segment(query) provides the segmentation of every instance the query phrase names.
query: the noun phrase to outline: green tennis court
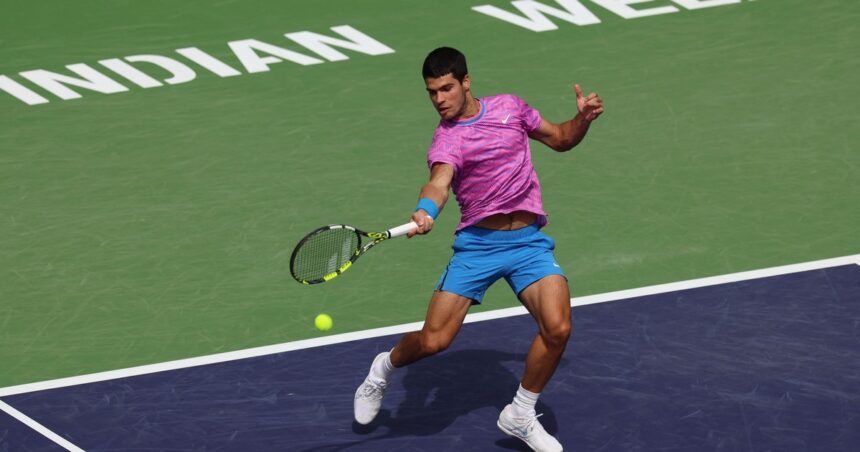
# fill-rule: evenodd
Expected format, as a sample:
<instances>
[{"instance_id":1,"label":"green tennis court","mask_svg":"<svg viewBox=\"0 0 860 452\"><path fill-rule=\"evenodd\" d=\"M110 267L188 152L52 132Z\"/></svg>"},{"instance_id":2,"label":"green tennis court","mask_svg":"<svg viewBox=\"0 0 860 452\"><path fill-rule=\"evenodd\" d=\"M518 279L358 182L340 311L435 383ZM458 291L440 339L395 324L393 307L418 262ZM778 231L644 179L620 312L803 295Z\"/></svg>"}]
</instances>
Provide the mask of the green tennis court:
<instances>
[{"instance_id":1,"label":"green tennis court","mask_svg":"<svg viewBox=\"0 0 860 452\"><path fill-rule=\"evenodd\" d=\"M534 142L532 148L559 261L570 277L574 297L860 253L860 185L858 55L860 4L834 0L656 1L626 6L655 14L624 19L623 2L541 2L558 14L543 14L557 29L538 32L471 8L488 4L523 18L526 14L507 1L382 2L378 1L64 2L53 0L9 6L0 17L0 338L0 387L15 385L316 337L312 318L322 311L334 317L333 334L419 321L446 260L458 215L452 203L430 236L380 246L344 275L324 286L302 287L288 276L291 247L307 232L326 223L347 223L374 230L405 223L426 175L425 153L438 118L425 94L419 67L426 53L442 44L459 48L468 56L475 94L516 93L554 122L575 114L573 82L604 97L608 109L584 143L569 154L557 154ZM505 286L496 285L476 312L519 305ZM579 5L585 11L559 18L564 6Z\"/></svg>"}]
</instances>

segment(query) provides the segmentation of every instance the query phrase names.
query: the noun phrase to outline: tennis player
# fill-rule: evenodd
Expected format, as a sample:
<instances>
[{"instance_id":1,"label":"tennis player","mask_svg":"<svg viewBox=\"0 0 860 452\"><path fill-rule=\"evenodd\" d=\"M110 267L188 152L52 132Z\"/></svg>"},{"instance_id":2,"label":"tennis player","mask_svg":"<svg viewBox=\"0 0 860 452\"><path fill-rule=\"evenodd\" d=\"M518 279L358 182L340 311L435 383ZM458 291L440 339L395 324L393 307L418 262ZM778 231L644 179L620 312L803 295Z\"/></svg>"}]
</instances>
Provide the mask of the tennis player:
<instances>
[{"instance_id":1,"label":"tennis player","mask_svg":"<svg viewBox=\"0 0 860 452\"><path fill-rule=\"evenodd\" d=\"M418 226L409 236L429 233L452 188L460 207L461 218L453 245L454 254L441 276L430 301L423 329L403 336L390 352L381 353L374 359L368 375L354 395L354 417L359 424L369 424L378 414L389 378L394 370L446 349L459 331L471 305L481 303L487 287L503 277L536 321L539 329L527 355L524 374L511 403L502 410L496 425L505 433L521 439L536 451L562 451L562 445L541 426L534 408L538 397L557 367L571 332L570 297L566 277L553 255L554 241L539 230L548 223L541 199L540 184L531 161L529 138L535 139L561 153L573 148L585 137L591 123L604 111L602 99L595 93L584 96L578 84L574 86L578 111L574 118L561 124L551 123L518 97L505 94L474 99L464 54L443 46L426 56L422 72L430 99L441 118L428 152L429 182L422 187L416 209L411 218Z\"/></svg>"}]
</instances>

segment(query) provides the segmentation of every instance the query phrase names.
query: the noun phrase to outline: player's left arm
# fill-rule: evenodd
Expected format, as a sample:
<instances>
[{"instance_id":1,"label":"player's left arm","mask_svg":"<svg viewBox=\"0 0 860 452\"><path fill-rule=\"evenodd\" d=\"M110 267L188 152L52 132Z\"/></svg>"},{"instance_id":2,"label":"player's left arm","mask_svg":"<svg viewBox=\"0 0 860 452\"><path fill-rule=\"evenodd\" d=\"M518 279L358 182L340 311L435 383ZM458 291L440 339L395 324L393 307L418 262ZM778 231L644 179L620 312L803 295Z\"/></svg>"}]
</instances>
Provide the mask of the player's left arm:
<instances>
[{"instance_id":1,"label":"player's left arm","mask_svg":"<svg viewBox=\"0 0 860 452\"><path fill-rule=\"evenodd\" d=\"M580 86L575 83L574 88L576 95L578 114L572 119L560 124L556 124L543 118L538 128L529 133L529 137L539 141L560 153L571 149L581 142L588 130L592 121L598 118L604 112L604 106L602 98L594 92L584 97Z\"/></svg>"}]
</instances>

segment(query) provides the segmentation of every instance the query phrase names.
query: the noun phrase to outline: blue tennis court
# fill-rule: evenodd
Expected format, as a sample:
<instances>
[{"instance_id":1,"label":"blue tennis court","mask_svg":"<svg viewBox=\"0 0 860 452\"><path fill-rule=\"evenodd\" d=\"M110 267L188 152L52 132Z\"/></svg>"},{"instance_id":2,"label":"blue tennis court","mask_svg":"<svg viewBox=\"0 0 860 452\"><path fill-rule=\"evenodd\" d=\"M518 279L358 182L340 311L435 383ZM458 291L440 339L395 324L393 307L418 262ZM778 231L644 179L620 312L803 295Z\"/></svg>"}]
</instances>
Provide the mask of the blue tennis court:
<instances>
[{"instance_id":1,"label":"blue tennis court","mask_svg":"<svg viewBox=\"0 0 860 452\"><path fill-rule=\"evenodd\" d=\"M578 306L574 307L574 333L559 369L538 405L542 423L570 450L715 451L765 450L784 451L847 451L860 444L860 265L848 264ZM1 400L81 450L261 451L412 450L418 451L525 450L522 444L496 430L495 419L516 388L526 352L536 327L526 314L467 323L450 350L396 372L379 418L366 427L352 421L352 397L375 353L390 348L395 336L380 336L243 359L11 395ZM10 416L0 417L0 440L4 451L63 449Z\"/></svg>"}]
</instances>

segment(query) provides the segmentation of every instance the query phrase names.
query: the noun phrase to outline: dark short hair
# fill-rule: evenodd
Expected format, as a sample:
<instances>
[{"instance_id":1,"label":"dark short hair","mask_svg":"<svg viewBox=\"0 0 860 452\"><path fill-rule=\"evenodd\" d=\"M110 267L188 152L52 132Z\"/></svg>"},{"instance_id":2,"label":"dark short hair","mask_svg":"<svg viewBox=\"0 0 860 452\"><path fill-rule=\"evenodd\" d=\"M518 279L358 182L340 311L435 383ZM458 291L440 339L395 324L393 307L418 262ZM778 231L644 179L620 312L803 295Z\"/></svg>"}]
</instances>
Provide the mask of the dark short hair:
<instances>
[{"instance_id":1,"label":"dark short hair","mask_svg":"<svg viewBox=\"0 0 860 452\"><path fill-rule=\"evenodd\" d=\"M465 56L458 50L448 47L440 47L429 53L424 62L422 72L424 78L438 78L451 73L461 83L468 72Z\"/></svg>"}]
</instances>

